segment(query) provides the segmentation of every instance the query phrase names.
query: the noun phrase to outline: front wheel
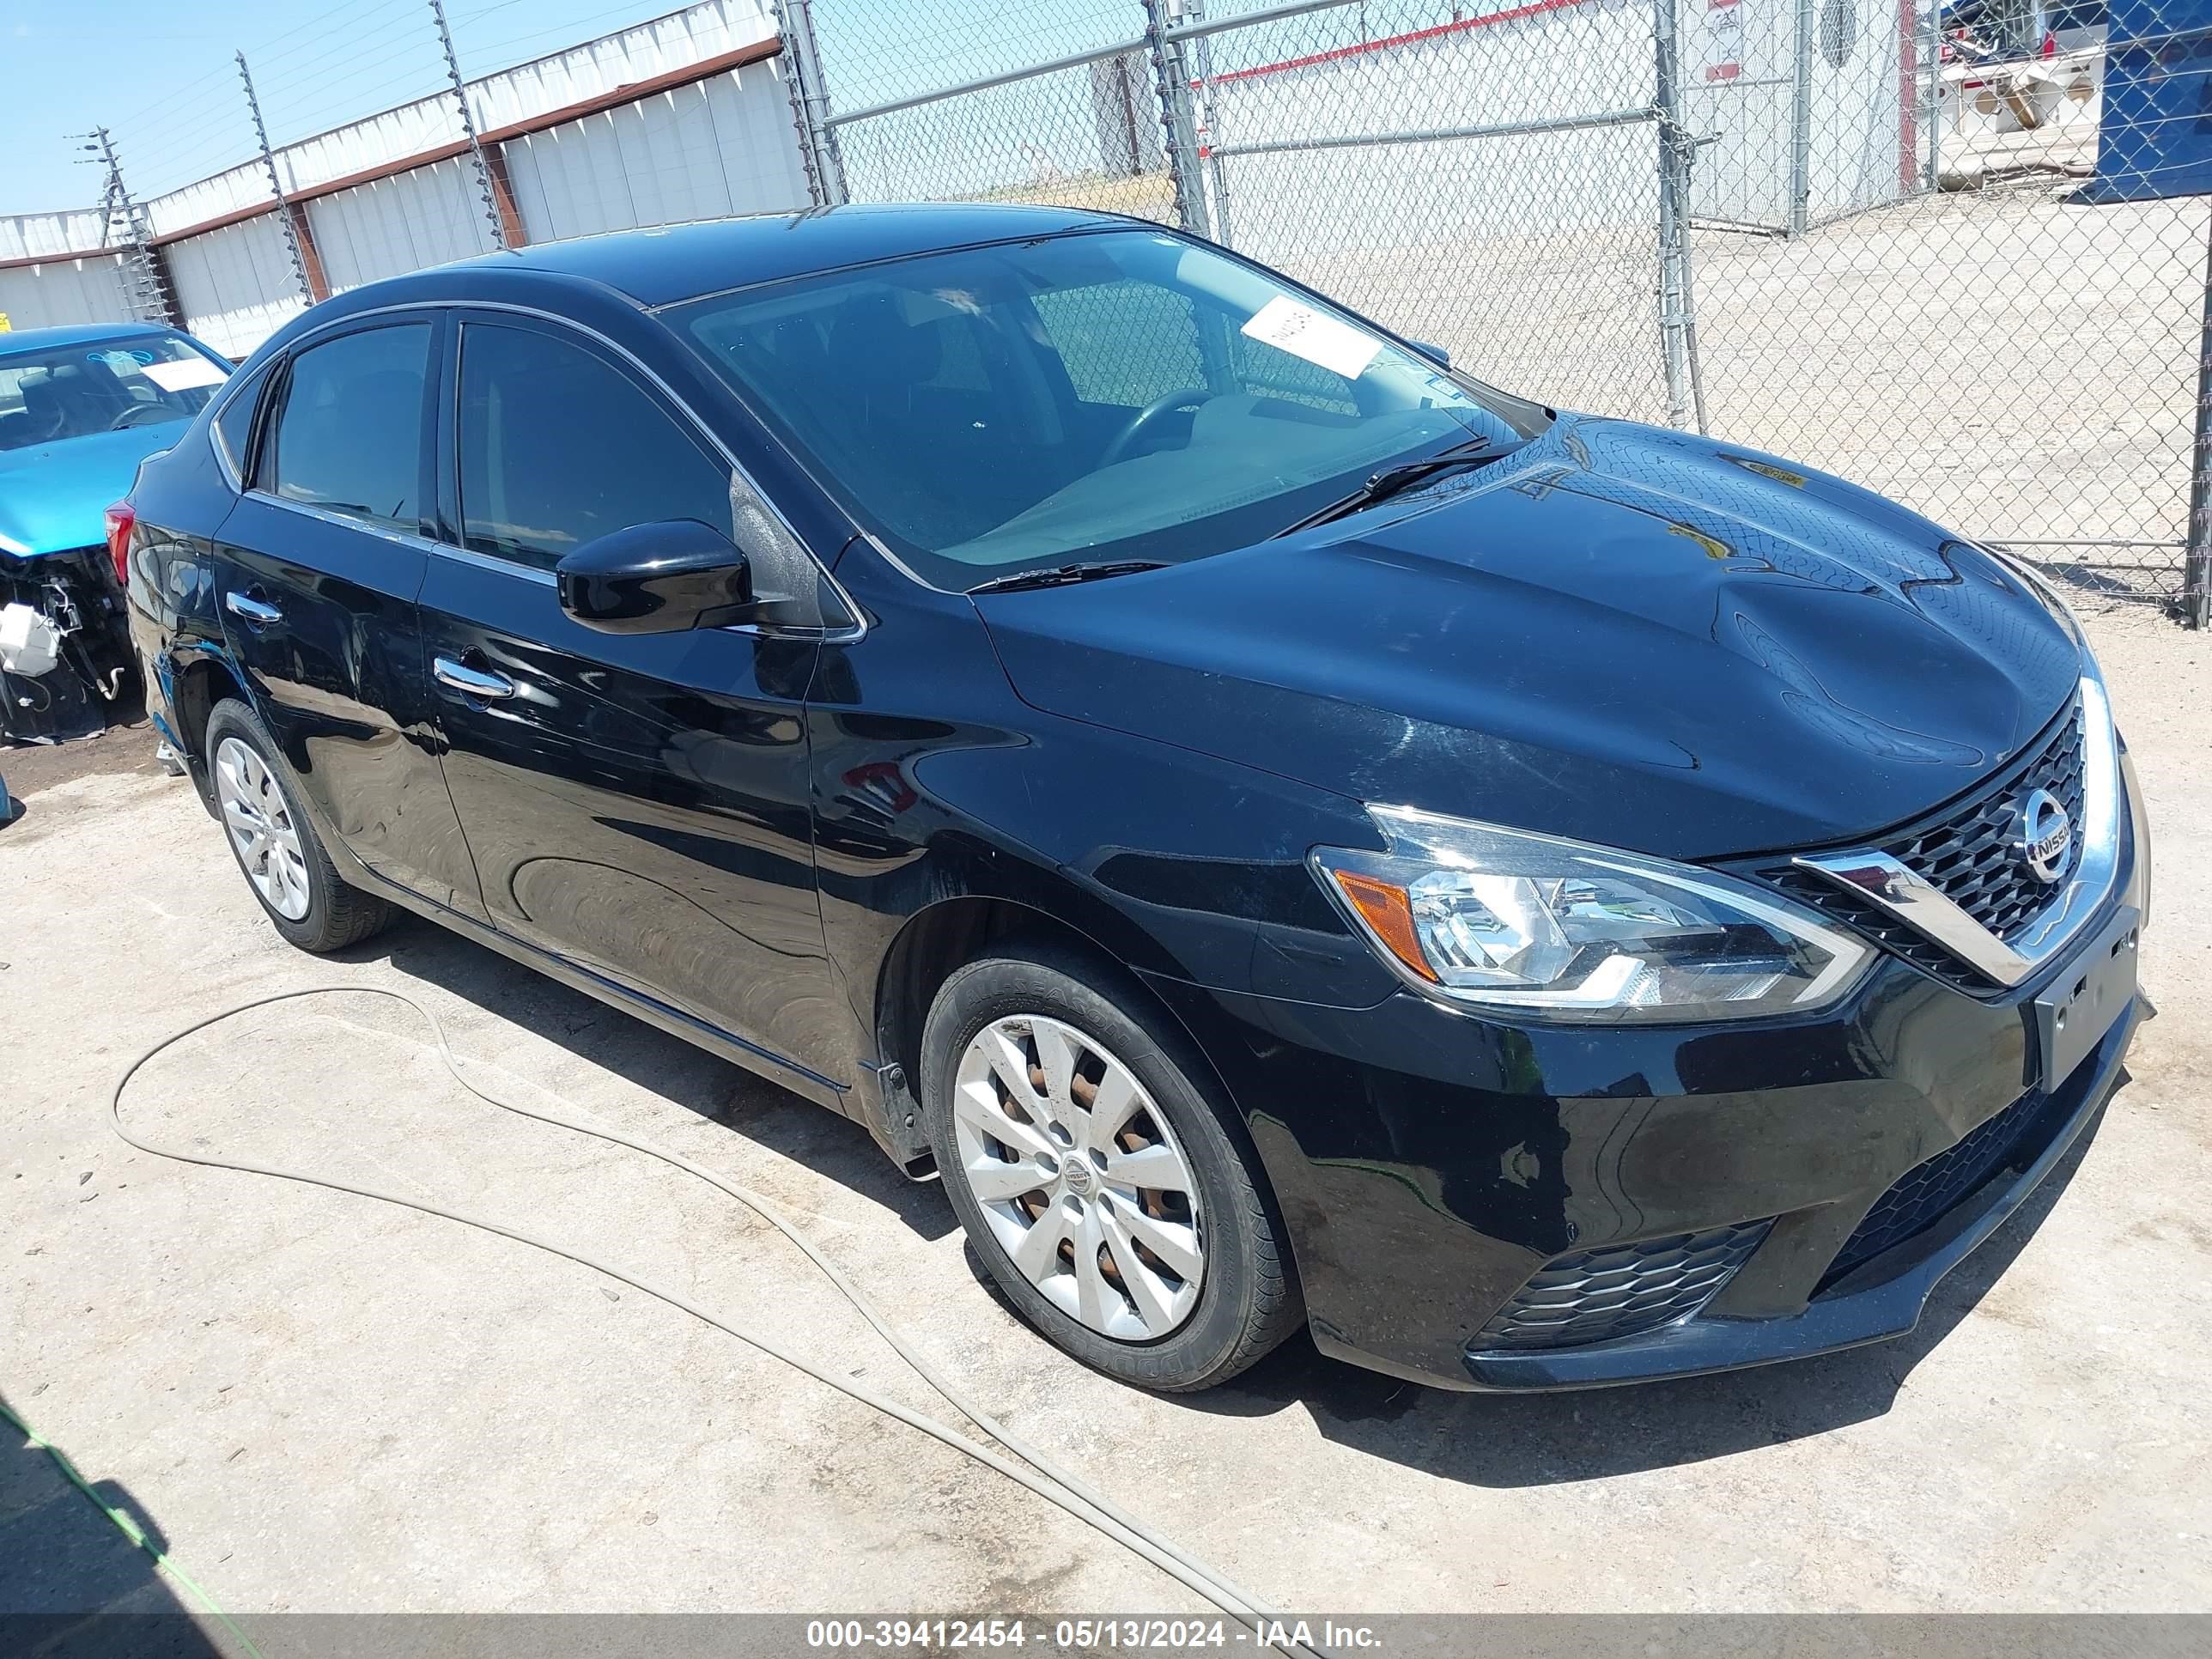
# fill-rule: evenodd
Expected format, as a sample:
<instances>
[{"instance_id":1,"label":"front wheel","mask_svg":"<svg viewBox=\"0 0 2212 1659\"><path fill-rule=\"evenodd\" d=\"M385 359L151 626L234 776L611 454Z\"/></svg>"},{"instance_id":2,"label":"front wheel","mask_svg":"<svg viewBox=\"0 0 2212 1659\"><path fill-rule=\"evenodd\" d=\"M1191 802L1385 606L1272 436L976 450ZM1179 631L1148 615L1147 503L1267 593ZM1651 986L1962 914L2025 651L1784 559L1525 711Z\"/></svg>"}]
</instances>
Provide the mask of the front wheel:
<instances>
[{"instance_id":1,"label":"front wheel","mask_svg":"<svg viewBox=\"0 0 2212 1659\"><path fill-rule=\"evenodd\" d=\"M1262 1357L1297 1326L1302 1312L1276 1218L1232 1119L1215 1103L1210 1074L1182 1034L1120 978L1067 951L1040 947L988 956L955 971L938 994L925 1026L921 1067L925 1118L945 1186L973 1246L1002 1291L1030 1323L1077 1359L1137 1386L1167 1391L1200 1390L1226 1380Z\"/></svg>"}]
</instances>

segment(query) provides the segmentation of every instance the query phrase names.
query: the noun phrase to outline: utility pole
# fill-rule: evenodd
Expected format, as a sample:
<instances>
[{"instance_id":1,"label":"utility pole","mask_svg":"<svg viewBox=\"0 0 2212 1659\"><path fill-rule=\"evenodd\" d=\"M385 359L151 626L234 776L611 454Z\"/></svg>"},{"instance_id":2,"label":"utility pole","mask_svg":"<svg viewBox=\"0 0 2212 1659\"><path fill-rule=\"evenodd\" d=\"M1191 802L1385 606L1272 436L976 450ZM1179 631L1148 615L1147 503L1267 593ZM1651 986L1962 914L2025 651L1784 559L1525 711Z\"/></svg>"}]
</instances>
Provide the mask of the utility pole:
<instances>
[{"instance_id":1,"label":"utility pole","mask_svg":"<svg viewBox=\"0 0 2212 1659\"><path fill-rule=\"evenodd\" d=\"M489 165L485 155L470 108L465 83L452 40L443 0L429 0L453 92L457 100L463 131L474 161L481 198L495 246L504 249L509 245L497 202Z\"/></svg>"},{"instance_id":2,"label":"utility pole","mask_svg":"<svg viewBox=\"0 0 2212 1659\"><path fill-rule=\"evenodd\" d=\"M309 276L290 206L287 201L246 59L241 50L235 55L259 150L267 172L273 198L277 204L279 218L301 297L311 306L317 301Z\"/></svg>"},{"instance_id":3,"label":"utility pole","mask_svg":"<svg viewBox=\"0 0 2212 1659\"><path fill-rule=\"evenodd\" d=\"M106 174L102 201L102 246L106 246L119 222L121 230L120 245L126 296L139 319L175 325L178 319L150 240L150 229L143 210L128 191L109 131L102 126L81 136L82 149L98 155Z\"/></svg>"}]
</instances>

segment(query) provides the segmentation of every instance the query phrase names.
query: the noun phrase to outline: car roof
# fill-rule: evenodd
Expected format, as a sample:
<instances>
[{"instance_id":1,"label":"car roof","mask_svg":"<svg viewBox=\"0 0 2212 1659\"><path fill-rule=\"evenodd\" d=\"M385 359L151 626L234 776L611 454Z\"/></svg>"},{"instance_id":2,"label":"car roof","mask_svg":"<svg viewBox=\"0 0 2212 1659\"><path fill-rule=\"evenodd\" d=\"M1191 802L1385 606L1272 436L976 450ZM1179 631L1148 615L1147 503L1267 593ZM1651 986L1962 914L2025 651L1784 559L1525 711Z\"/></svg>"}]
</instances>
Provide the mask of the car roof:
<instances>
[{"instance_id":1,"label":"car roof","mask_svg":"<svg viewBox=\"0 0 2212 1659\"><path fill-rule=\"evenodd\" d=\"M852 205L786 214L762 215L616 232L490 254L440 268L445 270L525 270L590 280L651 307L753 284L896 257L1007 239L1140 222L1110 215L1062 208L983 204Z\"/></svg>"},{"instance_id":2,"label":"car roof","mask_svg":"<svg viewBox=\"0 0 2212 1659\"><path fill-rule=\"evenodd\" d=\"M0 356L112 339L147 336L168 336L180 331L167 325L134 321L65 325L0 332Z\"/></svg>"}]
</instances>

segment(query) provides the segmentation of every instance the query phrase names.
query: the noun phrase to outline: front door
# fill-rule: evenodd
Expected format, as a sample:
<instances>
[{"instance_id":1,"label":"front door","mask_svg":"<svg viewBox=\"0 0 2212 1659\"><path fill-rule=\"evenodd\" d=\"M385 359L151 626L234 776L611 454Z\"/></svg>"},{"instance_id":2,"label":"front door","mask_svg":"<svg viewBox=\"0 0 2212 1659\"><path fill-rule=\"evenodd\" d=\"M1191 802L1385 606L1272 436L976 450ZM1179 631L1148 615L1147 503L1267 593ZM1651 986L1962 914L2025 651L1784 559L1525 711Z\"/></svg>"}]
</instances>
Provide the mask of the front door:
<instances>
[{"instance_id":1,"label":"front door","mask_svg":"<svg viewBox=\"0 0 2212 1659\"><path fill-rule=\"evenodd\" d=\"M422 599L450 787L495 926L599 977L677 1010L803 1073L800 1085L845 1084L812 857L804 696L819 647L728 629L621 636L585 629L558 605L553 565L584 542L636 524L692 518L733 534L730 470L682 416L609 354L562 331L514 319L480 320L459 320L448 534L459 543L433 559Z\"/></svg>"},{"instance_id":2,"label":"front door","mask_svg":"<svg viewBox=\"0 0 2212 1659\"><path fill-rule=\"evenodd\" d=\"M216 538L213 563L226 641L246 673L255 704L329 833L372 871L443 906L482 919L477 880L435 753L416 600L434 544L422 534L435 486L427 424L440 354L441 319L401 314L313 337L269 377L255 442L242 460L247 487Z\"/></svg>"}]
</instances>

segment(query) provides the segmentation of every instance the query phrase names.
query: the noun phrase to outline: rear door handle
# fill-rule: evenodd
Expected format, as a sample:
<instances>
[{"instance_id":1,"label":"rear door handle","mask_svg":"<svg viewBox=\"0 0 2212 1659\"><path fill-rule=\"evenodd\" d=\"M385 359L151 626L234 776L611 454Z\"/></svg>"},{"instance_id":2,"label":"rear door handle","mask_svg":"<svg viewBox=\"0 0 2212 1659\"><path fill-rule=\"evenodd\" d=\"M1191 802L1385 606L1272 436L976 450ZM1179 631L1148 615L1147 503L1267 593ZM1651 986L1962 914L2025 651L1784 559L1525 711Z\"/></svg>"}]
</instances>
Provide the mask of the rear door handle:
<instances>
[{"instance_id":1,"label":"rear door handle","mask_svg":"<svg viewBox=\"0 0 2212 1659\"><path fill-rule=\"evenodd\" d=\"M276 607L244 592L231 591L225 593L224 606L232 613L257 626L264 626L279 623L283 620L283 612Z\"/></svg>"},{"instance_id":2,"label":"rear door handle","mask_svg":"<svg viewBox=\"0 0 2212 1659\"><path fill-rule=\"evenodd\" d=\"M433 662L434 678L441 684L466 696L480 700L501 700L513 697L517 691L513 681L502 675L473 668L453 659L436 656Z\"/></svg>"}]
</instances>

